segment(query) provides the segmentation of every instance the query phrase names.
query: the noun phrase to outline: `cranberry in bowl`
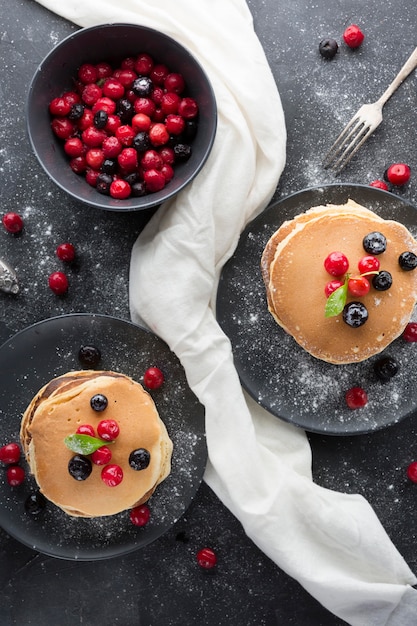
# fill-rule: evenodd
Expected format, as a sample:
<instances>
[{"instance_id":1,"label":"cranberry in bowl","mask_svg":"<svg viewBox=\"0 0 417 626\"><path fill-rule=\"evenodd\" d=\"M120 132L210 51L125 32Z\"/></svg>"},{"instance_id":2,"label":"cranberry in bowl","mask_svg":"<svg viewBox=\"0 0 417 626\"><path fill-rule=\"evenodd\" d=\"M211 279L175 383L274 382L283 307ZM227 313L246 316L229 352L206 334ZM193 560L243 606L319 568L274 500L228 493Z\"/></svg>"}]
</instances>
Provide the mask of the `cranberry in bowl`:
<instances>
[{"instance_id":1,"label":"cranberry in bowl","mask_svg":"<svg viewBox=\"0 0 417 626\"><path fill-rule=\"evenodd\" d=\"M217 124L217 111L214 93L205 71L193 55L177 41L154 29L134 24L107 24L77 30L54 47L40 64L31 82L28 95L26 120L30 144L41 166L54 182L76 200L97 208L113 211L136 211L155 207L174 196L194 179L206 162L214 141Z\"/></svg>"}]
</instances>

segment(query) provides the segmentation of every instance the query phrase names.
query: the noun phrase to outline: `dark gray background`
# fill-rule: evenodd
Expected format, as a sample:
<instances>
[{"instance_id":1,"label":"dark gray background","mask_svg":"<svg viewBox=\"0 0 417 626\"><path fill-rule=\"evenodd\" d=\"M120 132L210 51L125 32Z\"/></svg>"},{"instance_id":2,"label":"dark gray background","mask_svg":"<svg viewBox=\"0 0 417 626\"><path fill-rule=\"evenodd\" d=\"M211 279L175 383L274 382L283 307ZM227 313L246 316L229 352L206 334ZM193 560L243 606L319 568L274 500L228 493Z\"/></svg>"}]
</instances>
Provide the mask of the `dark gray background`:
<instances>
[{"instance_id":1,"label":"dark gray background","mask_svg":"<svg viewBox=\"0 0 417 626\"><path fill-rule=\"evenodd\" d=\"M154 626L236 626L341 626L342 622L328 613L256 548L245 536L239 524L203 483L192 506L170 532L150 546L127 557L92 563L78 563L52 559L30 550L0 531L0 623L5 626L47 625ZM416 45L417 6L413 0L380 2L351 0L277 2L273 0L250 0L256 29L265 50L282 97L288 129L288 162L274 198L278 199L304 188L336 181L365 184L382 175L389 162L407 161L414 173L410 183L401 193L405 199L417 204L415 136L417 77L412 75L385 107L384 123L354 162L336 179L321 168L321 157L345 123L362 102L376 100ZM97 312L128 318L128 272L130 249L147 216L101 212L73 202L47 179L31 152L25 131L25 101L28 84L39 62L52 47L75 28L30 0L0 0L2 23L0 30L1 83L0 166L1 210L21 212L25 220L25 232L16 239L0 229L0 256L16 268L22 289L17 297L0 294L0 341L39 319L71 312ZM405 471L409 462L417 458L416 420L411 418L396 426L371 435L343 438L312 436L315 481L322 485L339 490L363 494L375 508L391 538L416 571L416 488L406 482ZM71 288L66 298L57 298L47 287L46 276L59 267L54 255L56 244L69 239L77 246L79 262L70 272ZM361 49L353 52L341 44L337 58L327 63L318 54L318 42L329 35L341 42L342 30L352 22L360 24L367 36ZM206 544L214 547L220 560L216 572L204 573L195 563L195 552ZM258 93L261 116L263 93Z\"/></svg>"}]
</instances>

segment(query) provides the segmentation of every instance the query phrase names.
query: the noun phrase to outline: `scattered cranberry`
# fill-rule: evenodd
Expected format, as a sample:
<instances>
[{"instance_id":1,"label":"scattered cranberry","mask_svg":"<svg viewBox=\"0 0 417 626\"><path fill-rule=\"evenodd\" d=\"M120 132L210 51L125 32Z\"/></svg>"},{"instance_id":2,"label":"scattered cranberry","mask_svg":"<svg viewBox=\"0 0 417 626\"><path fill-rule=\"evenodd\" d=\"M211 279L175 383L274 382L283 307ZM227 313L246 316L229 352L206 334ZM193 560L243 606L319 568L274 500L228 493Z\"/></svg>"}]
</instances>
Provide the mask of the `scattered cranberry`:
<instances>
[{"instance_id":1,"label":"scattered cranberry","mask_svg":"<svg viewBox=\"0 0 417 626\"><path fill-rule=\"evenodd\" d=\"M412 343L417 342L417 323L413 322L409 322L405 328L405 329L403 333L403 339L408 342Z\"/></svg>"},{"instance_id":2,"label":"scattered cranberry","mask_svg":"<svg viewBox=\"0 0 417 626\"><path fill-rule=\"evenodd\" d=\"M151 389L156 389L162 386L164 381L164 377L163 373L159 368L155 367L150 367L145 371L143 379L145 386Z\"/></svg>"},{"instance_id":3,"label":"scattered cranberry","mask_svg":"<svg viewBox=\"0 0 417 626\"><path fill-rule=\"evenodd\" d=\"M369 272L378 272L380 268L380 262L378 258L374 256L370 255L366 255L359 260L358 265L358 269L361 274Z\"/></svg>"},{"instance_id":4,"label":"scattered cranberry","mask_svg":"<svg viewBox=\"0 0 417 626\"><path fill-rule=\"evenodd\" d=\"M387 168L385 175L388 181L392 184L396 186L400 186L404 185L409 181L411 173L410 167L404 163L394 163Z\"/></svg>"},{"instance_id":5,"label":"scattered cranberry","mask_svg":"<svg viewBox=\"0 0 417 626\"><path fill-rule=\"evenodd\" d=\"M130 514L129 514L131 522L135 525L141 527L145 526L148 522L150 518L150 510L148 504L142 504L130 510Z\"/></svg>"},{"instance_id":6,"label":"scattered cranberry","mask_svg":"<svg viewBox=\"0 0 417 626\"><path fill-rule=\"evenodd\" d=\"M324 261L324 266L327 272L331 275L336 277L343 276L347 271L349 267L349 263L347 257L341 252L336 251L329 254Z\"/></svg>"},{"instance_id":7,"label":"scattered cranberry","mask_svg":"<svg viewBox=\"0 0 417 626\"><path fill-rule=\"evenodd\" d=\"M2 220L3 225L8 232L16 234L22 231L23 227L23 221L20 215L14 212L10 212L3 215Z\"/></svg>"},{"instance_id":8,"label":"scattered cranberry","mask_svg":"<svg viewBox=\"0 0 417 626\"><path fill-rule=\"evenodd\" d=\"M91 454L91 459L94 464L99 465L107 465L110 461L112 457L112 453L110 449L106 446L102 446L96 450Z\"/></svg>"},{"instance_id":9,"label":"scattered cranberry","mask_svg":"<svg viewBox=\"0 0 417 626\"><path fill-rule=\"evenodd\" d=\"M114 441L118 436L120 432L119 426L116 421L111 419L101 420L97 426L97 430L98 436L102 439L106 441Z\"/></svg>"},{"instance_id":10,"label":"scattered cranberry","mask_svg":"<svg viewBox=\"0 0 417 626\"><path fill-rule=\"evenodd\" d=\"M67 262L72 262L75 258L75 250L74 246L70 243L61 243L56 249L56 254L60 260Z\"/></svg>"},{"instance_id":11,"label":"scattered cranberry","mask_svg":"<svg viewBox=\"0 0 417 626\"><path fill-rule=\"evenodd\" d=\"M388 191L390 190L388 185L385 181L378 179L377 179L368 184L372 187L377 188L378 188L382 190Z\"/></svg>"},{"instance_id":12,"label":"scattered cranberry","mask_svg":"<svg viewBox=\"0 0 417 626\"><path fill-rule=\"evenodd\" d=\"M7 468L6 475L7 481L9 485L13 487L18 486L22 484L25 478L25 472L23 468L17 465L11 465Z\"/></svg>"},{"instance_id":13,"label":"scattered cranberry","mask_svg":"<svg viewBox=\"0 0 417 626\"><path fill-rule=\"evenodd\" d=\"M48 279L48 283L51 290L57 295L62 295L66 293L69 285L67 276L63 272L58 271L51 273Z\"/></svg>"},{"instance_id":14,"label":"scattered cranberry","mask_svg":"<svg viewBox=\"0 0 417 626\"><path fill-rule=\"evenodd\" d=\"M204 548L197 552L197 561L200 567L204 569L210 569L214 568L217 563L217 558L215 553L212 549L208 548Z\"/></svg>"},{"instance_id":15,"label":"scattered cranberry","mask_svg":"<svg viewBox=\"0 0 417 626\"><path fill-rule=\"evenodd\" d=\"M78 434L82 434L87 435L93 437L95 437L95 431L93 426L89 424L82 424L76 429L76 433Z\"/></svg>"},{"instance_id":16,"label":"scattered cranberry","mask_svg":"<svg viewBox=\"0 0 417 626\"><path fill-rule=\"evenodd\" d=\"M350 294L357 297L361 297L367 294L370 290L370 282L366 277L362 276L353 277L349 278L348 283L348 290Z\"/></svg>"},{"instance_id":17,"label":"scattered cranberry","mask_svg":"<svg viewBox=\"0 0 417 626\"><path fill-rule=\"evenodd\" d=\"M346 28L343 34L343 38L345 42L350 48L354 49L360 47L360 46L364 40L364 35L360 28L355 23Z\"/></svg>"},{"instance_id":18,"label":"scattered cranberry","mask_svg":"<svg viewBox=\"0 0 417 626\"><path fill-rule=\"evenodd\" d=\"M19 462L21 453L19 445L13 442L5 445L0 448L0 461L7 464L15 464Z\"/></svg>"},{"instance_id":19,"label":"scattered cranberry","mask_svg":"<svg viewBox=\"0 0 417 626\"><path fill-rule=\"evenodd\" d=\"M368 400L367 394L363 388L359 387L353 387L346 392L345 397L346 402L347 406L351 409L357 409L363 407L367 404Z\"/></svg>"},{"instance_id":20,"label":"scattered cranberry","mask_svg":"<svg viewBox=\"0 0 417 626\"><path fill-rule=\"evenodd\" d=\"M121 467L115 464L112 464L104 466L101 472L101 477L103 481L107 486L112 487L116 487L122 482L123 478L123 471Z\"/></svg>"},{"instance_id":21,"label":"scattered cranberry","mask_svg":"<svg viewBox=\"0 0 417 626\"><path fill-rule=\"evenodd\" d=\"M417 483L417 462L413 462L411 463L410 463L407 469L407 476L412 483Z\"/></svg>"}]
</instances>

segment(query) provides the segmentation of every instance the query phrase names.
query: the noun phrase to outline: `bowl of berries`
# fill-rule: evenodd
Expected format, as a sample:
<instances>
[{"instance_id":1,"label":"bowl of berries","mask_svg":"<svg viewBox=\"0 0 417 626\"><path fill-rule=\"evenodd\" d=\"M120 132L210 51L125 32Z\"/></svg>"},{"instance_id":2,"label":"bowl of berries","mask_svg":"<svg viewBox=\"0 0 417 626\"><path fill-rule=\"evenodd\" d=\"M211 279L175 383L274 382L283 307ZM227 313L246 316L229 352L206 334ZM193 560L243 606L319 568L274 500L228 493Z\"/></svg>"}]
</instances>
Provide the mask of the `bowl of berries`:
<instances>
[{"instance_id":1,"label":"bowl of berries","mask_svg":"<svg viewBox=\"0 0 417 626\"><path fill-rule=\"evenodd\" d=\"M57 185L77 200L97 208L115 211L141 210L156 206L174 196L195 178L207 160L213 144L217 125L217 111L214 93L204 69L189 51L171 37L148 27L130 24L105 24L76 31L58 44L40 64L30 84L27 102L27 130L32 149L44 170Z\"/></svg>"}]
</instances>

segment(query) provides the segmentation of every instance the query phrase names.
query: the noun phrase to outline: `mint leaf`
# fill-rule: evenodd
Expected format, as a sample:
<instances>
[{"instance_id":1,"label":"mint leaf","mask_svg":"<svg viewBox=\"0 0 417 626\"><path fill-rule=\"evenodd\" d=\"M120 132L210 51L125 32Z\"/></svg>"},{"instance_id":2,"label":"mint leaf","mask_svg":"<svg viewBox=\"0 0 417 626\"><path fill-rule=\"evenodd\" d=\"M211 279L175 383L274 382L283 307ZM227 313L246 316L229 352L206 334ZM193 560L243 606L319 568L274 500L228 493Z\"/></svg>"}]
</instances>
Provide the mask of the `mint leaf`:
<instances>
[{"instance_id":1,"label":"mint leaf","mask_svg":"<svg viewBox=\"0 0 417 626\"><path fill-rule=\"evenodd\" d=\"M88 435L82 434L74 434L67 436L64 440L65 445L72 451L78 454L87 455L91 454L102 446L106 445L111 442L106 442L100 439Z\"/></svg>"},{"instance_id":2,"label":"mint leaf","mask_svg":"<svg viewBox=\"0 0 417 626\"><path fill-rule=\"evenodd\" d=\"M325 309L325 318L336 316L342 312L347 300L348 282L348 276L343 285L336 289L327 299Z\"/></svg>"}]
</instances>

